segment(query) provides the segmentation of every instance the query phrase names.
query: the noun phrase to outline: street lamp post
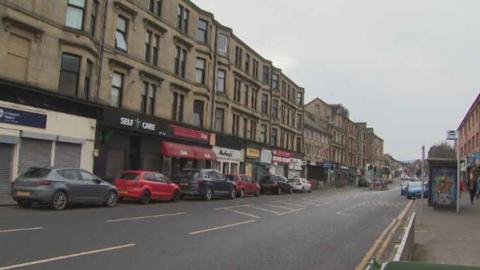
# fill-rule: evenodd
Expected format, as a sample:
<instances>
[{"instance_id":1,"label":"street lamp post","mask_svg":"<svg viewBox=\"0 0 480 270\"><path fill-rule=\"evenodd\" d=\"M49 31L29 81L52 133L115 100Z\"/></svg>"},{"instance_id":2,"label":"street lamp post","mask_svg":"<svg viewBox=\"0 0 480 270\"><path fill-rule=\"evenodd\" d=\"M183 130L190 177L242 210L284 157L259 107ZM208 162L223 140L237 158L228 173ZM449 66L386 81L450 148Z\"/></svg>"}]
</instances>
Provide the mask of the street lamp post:
<instances>
[{"instance_id":1,"label":"street lamp post","mask_svg":"<svg viewBox=\"0 0 480 270\"><path fill-rule=\"evenodd\" d=\"M454 141L456 150L457 168L457 189L456 208L456 212L459 213L460 211L460 151L459 132L456 130L452 130L447 132L447 140L451 140Z\"/></svg>"}]
</instances>

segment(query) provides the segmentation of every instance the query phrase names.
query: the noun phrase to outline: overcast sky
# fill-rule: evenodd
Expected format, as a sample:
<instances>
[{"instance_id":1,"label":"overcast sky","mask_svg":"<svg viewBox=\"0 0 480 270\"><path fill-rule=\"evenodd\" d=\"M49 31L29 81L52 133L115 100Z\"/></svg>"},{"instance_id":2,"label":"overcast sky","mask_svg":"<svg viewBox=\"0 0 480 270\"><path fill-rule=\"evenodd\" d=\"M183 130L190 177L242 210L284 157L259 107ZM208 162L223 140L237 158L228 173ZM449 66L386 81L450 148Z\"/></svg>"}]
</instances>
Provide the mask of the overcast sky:
<instances>
[{"instance_id":1,"label":"overcast sky","mask_svg":"<svg viewBox=\"0 0 480 270\"><path fill-rule=\"evenodd\" d=\"M271 60L298 84L306 89L306 103L318 96L329 103L343 103L349 110L353 121L366 121L385 141L385 151L402 160L419 158L422 145L430 146L445 139L447 130L456 128L479 92L480 86L480 0L474 0L295 0L192 0L200 7L213 13L218 21L232 28L235 34L266 58Z\"/></svg>"}]
</instances>

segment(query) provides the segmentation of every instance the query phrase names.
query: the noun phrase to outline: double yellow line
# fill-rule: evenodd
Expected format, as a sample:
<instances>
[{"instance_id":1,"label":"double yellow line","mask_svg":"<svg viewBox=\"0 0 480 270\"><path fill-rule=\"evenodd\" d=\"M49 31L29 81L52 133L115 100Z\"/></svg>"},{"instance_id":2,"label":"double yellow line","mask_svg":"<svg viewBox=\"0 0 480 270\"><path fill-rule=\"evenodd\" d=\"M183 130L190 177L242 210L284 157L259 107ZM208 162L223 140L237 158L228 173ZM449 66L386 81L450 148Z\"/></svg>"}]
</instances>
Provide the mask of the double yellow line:
<instances>
[{"instance_id":1,"label":"double yellow line","mask_svg":"<svg viewBox=\"0 0 480 270\"><path fill-rule=\"evenodd\" d=\"M368 265L369 261L374 258L378 260L384 255L385 251L390 243L395 234L395 233L405 217L410 210L415 201L410 200L405 207L398 217L393 220L386 228L382 233L375 241L373 245L362 260L357 266L354 270L365 270Z\"/></svg>"}]
</instances>

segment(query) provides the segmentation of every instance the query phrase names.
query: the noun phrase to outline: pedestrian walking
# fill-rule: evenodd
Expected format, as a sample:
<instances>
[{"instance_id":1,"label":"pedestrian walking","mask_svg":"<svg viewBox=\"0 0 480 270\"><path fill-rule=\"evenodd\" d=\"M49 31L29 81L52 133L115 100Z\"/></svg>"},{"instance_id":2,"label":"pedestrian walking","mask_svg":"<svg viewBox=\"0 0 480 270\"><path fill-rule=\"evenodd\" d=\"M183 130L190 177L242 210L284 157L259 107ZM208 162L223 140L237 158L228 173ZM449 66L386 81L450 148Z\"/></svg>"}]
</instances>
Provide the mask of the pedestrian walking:
<instances>
[{"instance_id":1,"label":"pedestrian walking","mask_svg":"<svg viewBox=\"0 0 480 270\"><path fill-rule=\"evenodd\" d=\"M468 186L470 194L470 200L472 205L474 204L474 200L478 191L478 170L476 169L472 169L472 171L470 174ZM473 171L474 170L476 171Z\"/></svg>"}]
</instances>

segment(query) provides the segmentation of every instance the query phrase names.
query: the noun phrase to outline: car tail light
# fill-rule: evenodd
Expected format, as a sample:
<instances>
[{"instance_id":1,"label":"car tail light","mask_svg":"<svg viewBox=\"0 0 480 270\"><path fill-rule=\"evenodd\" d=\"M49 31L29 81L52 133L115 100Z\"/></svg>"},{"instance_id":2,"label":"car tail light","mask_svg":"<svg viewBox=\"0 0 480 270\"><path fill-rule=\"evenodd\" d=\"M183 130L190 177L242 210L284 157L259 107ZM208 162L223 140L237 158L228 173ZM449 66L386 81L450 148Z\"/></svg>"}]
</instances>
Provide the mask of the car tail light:
<instances>
[{"instance_id":1,"label":"car tail light","mask_svg":"<svg viewBox=\"0 0 480 270\"><path fill-rule=\"evenodd\" d=\"M39 180L32 182L36 185L42 185L46 186L51 184L52 182L48 180Z\"/></svg>"}]
</instances>

